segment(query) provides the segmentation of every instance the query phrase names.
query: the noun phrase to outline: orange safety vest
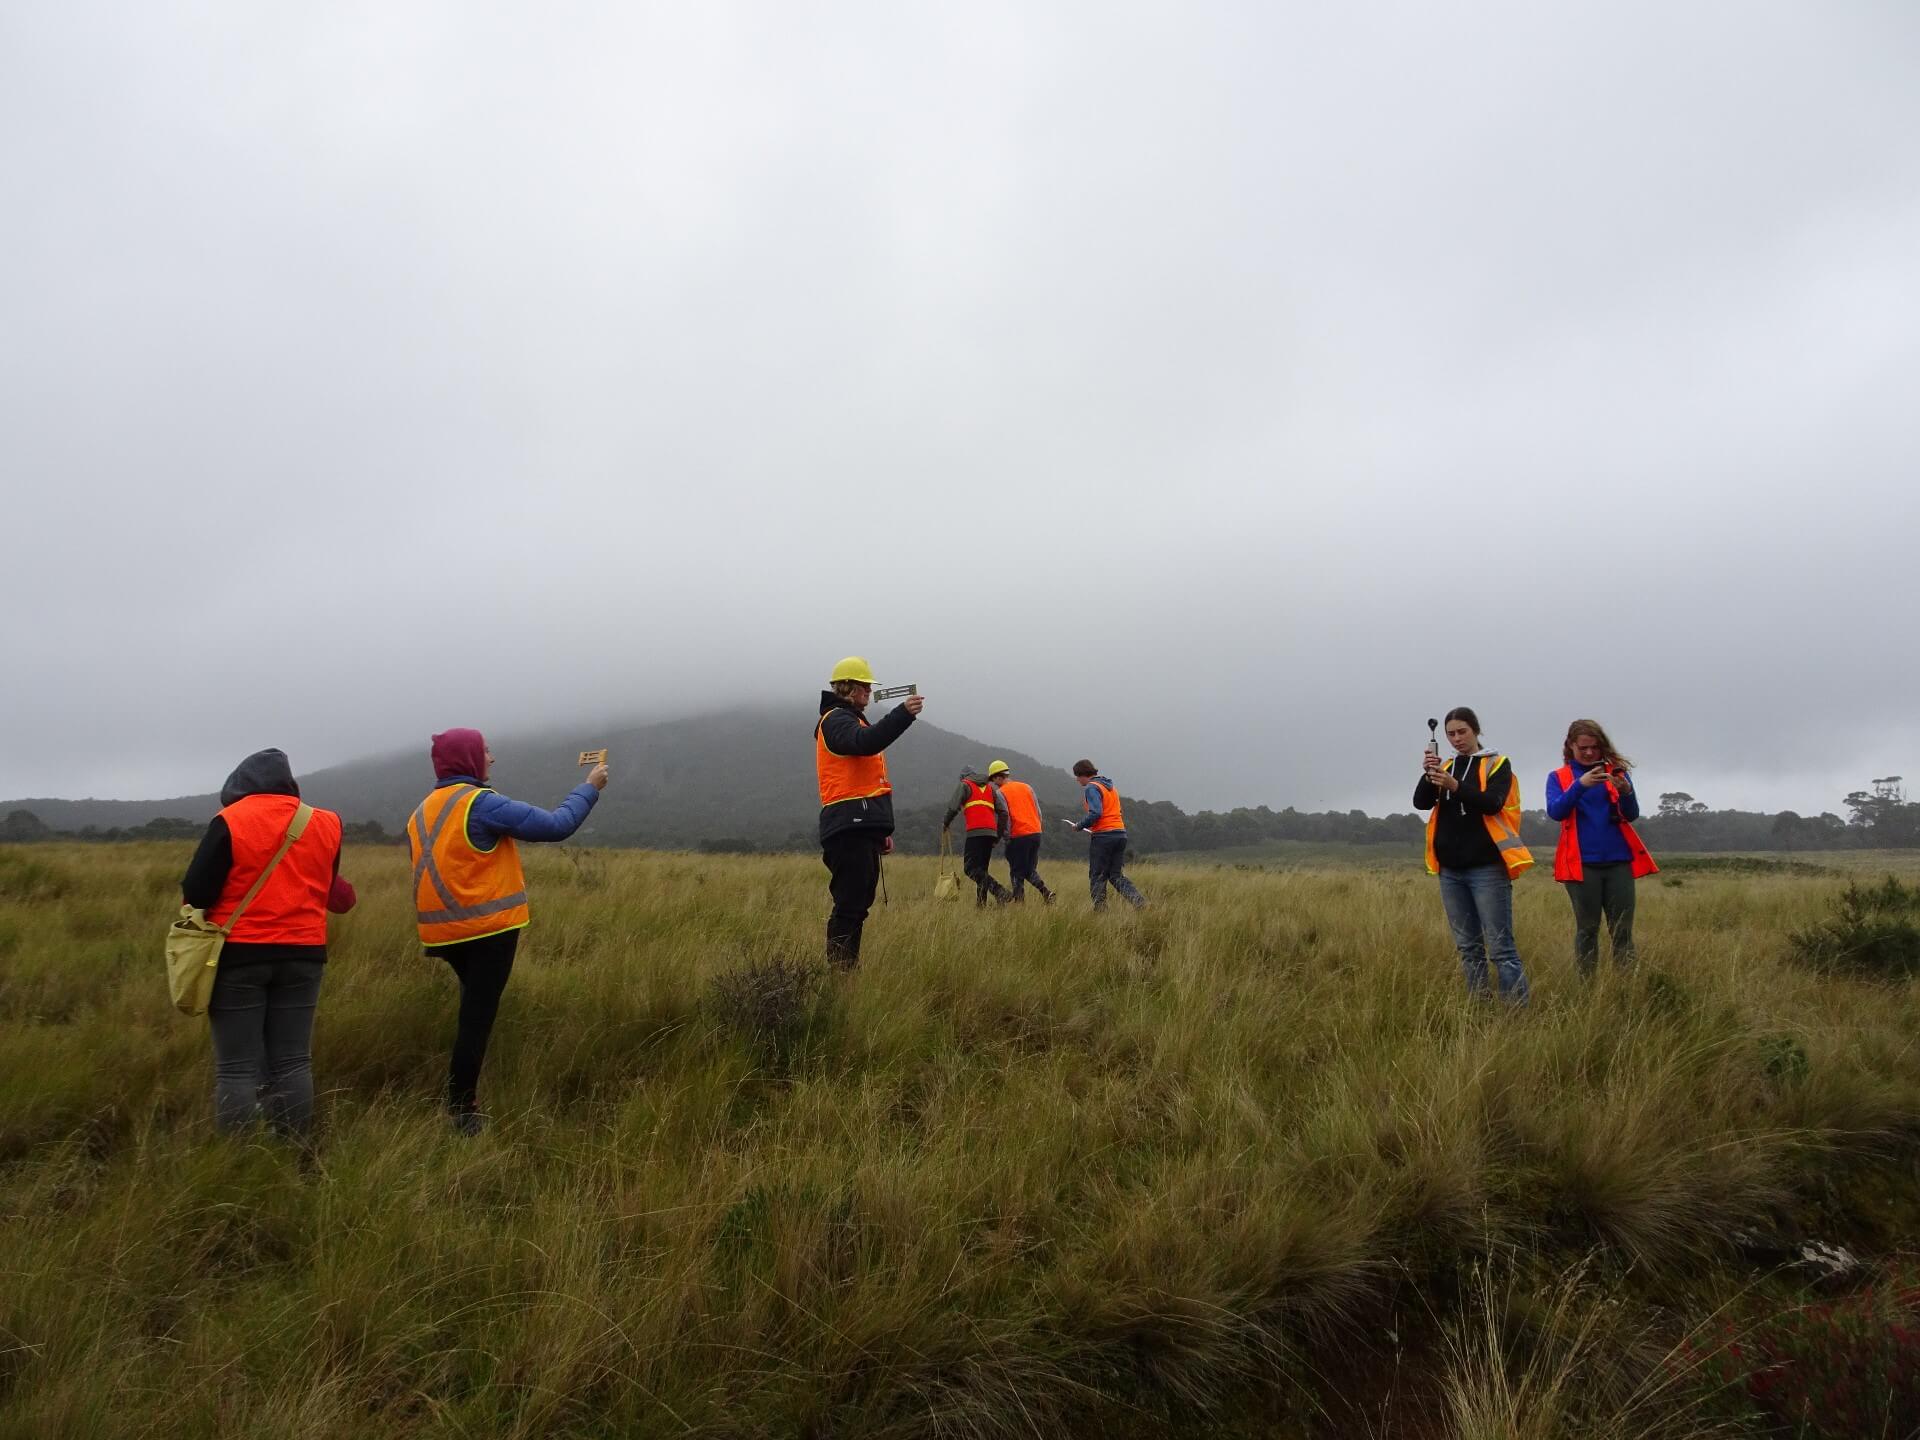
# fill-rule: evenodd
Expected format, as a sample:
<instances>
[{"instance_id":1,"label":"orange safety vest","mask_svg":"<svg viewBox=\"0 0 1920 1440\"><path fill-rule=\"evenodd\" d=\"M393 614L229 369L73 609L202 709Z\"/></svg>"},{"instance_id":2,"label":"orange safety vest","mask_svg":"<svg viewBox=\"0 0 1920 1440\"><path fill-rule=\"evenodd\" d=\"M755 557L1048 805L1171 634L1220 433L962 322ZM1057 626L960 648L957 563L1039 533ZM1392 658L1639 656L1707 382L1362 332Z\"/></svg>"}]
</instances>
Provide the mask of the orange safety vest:
<instances>
[{"instance_id":1,"label":"orange safety vest","mask_svg":"<svg viewBox=\"0 0 1920 1440\"><path fill-rule=\"evenodd\" d=\"M531 921L522 867L513 838L501 835L492 850L482 852L473 845L466 826L474 800L487 788L463 783L438 787L425 798L408 821L407 833L412 860L417 925L421 943L430 949L524 927Z\"/></svg>"},{"instance_id":2,"label":"orange safety vest","mask_svg":"<svg viewBox=\"0 0 1920 1440\"><path fill-rule=\"evenodd\" d=\"M1577 798L1574 807L1562 822L1554 860L1554 879L1563 882L1577 882L1583 880L1583 867L1577 832ZM1620 820L1620 828L1629 849L1632 875L1637 879L1658 872L1658 867L1630 822ZM1576 787L1576 777L1572 766L1564 765L1555 772L1564 794L1572 794ZM1610 777L1605 783L1610 801L1617 808L1620 793Z\"/></svg>"},{"instance_id":3,"label":"orange safety vest","mask_svg":"<svg viewBox=\"0 0 1920 1440\"><path fill-rule=\"evenodd\" d=\"M1021 838L1042 833L1042 823L1034 792L1027 783L1009 780L1002 785L1001 794L1009 813L1009 834L1011 838Z\"/></svg>"},{"instance_id":4,"label":"orange safety vest","mask_svg":"<svg viewBox=\"0 0 1920 1440\"><path fill-rule=\"evenodd\" d=\"M1500 812L1482 817L1511 879L1517 878L1534 864L1532 855L1522 842L1520 834L1521 806L1517 781L1510 773L1510 786L1507 798ZM1433 847L1441 802L1437 802L1429 814L1426 830L1426 866L1430 874L1439 874L1439 868ZM1489 770L1496 769L1504 758L1496 753L1479 756L1479 784L1484 791Z\"/></svg>"},{"instance_id":5,"label":"orange safety vest","mask_svg":"<svg viewBox=\"0 0 1920 1440\"><path fill-rule=\"evenodd\" d=\"M967 833L997 833L998 824L993 790L989 785L963 778L966 794L962 807Z\"/></svg>"},{"instance_id":6,"label":"orange safety vest","mask_svg":"<svg viewBox=\"0 0 1920 1440\"><path fill-rule=\"evenodd\" d=\"M841 756L830 749L824 739L824 713L816 724L816 764L820 803L824 807L854 799L867 799L891 793L884 754L865 756ZM860 728L868 728L868 722L856 712L855 719Z\"/></svg>"},{"instance_id":7,"label":"orange safety vest","mask_svg":"<svg viewBox=\"0 0 1920 1440\"><path fill-rule=\"evenodd\" d=\"M1116 790L1096 779L1087 781L1100 790L1102 801L1102 813L1089 828L1091 833L1097 834L1125 829L1121 804ZM1083 790L1083 809L1090 813L1092 807L1085 802Z\"/></svg>"},{"instance_id":8,"label":"orange safety vest","mask_svg":"<svg viewBox=\"0 0 1920 1440\"><path fill-rule=\"evenodd\" d=\"M339 815L315 808L300 838L291 845L227 939L235 943L323 946L327 943L327 900L339 856L342 831ZM209 921L223 926L280 848L300 799L291 795L248 795L219 811L232 839L232 864L216 905L206 914Z\"/></svg>"}]
</instances>

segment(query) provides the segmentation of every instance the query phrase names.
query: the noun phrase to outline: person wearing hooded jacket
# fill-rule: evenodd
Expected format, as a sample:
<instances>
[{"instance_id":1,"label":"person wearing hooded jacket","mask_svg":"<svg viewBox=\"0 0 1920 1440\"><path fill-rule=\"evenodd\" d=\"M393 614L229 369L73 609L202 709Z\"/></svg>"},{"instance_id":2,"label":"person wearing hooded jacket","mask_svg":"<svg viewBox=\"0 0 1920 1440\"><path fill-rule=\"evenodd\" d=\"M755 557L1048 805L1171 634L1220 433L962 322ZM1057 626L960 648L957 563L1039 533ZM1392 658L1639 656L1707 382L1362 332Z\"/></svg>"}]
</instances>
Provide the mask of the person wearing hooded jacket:
<instances>
[{"instance_id":1,"label":"person wearing hooded jacket","mask_svg":"<svg viewBox=\"0 0 1920 1440\"><path fill-rule=\"evenodd\" d=\"M343 826L337 813L315 807L303 830L234 924L234 912L277 854L302 801L285 753L267 748L245 758L221 787L221 810L211 821L181 882L183 903L202 910L213 923L229 926L207 1011L215 1065L215 1124L225 1134L241 1129L262 1113L275 1131L301 1137L311 1130L314 1104L311 1039L327 955L327 914L350 911L356 900L354 888L338 875Z\"/></svg>"},{"instance_id":2,"label":"person wearing hooded jacket","mask_svg":"<svg viewBox=\"0 0 1920 1440\"><path fill-rule=\"evenodd\" d=\"M1122 874L1128 844L1122 805L1112 780L1100 773L1091 760L1081 759L1072 766L1073 775L1083 788L1083 818L1070 828L1089 833L1089 886L1094 910L1101 913L1107 906L1106 892L1109 884L1137 910L1146 908L1147 898Z\"/></svg>"},{"instance_id":3,"label":"person wearing hooded jacket","mask_svg":"<svg viewBox=\"0 0 1920 1440\"><path fill-rule=\"evenodd\" d=\"M456 727L432 736L431 752L437 783L408 821L407 832L413 867L417 925L426 956L446 961L461 987L458 1023L450 1058L446 1102L451 1120L464 1135L478 1134L487 1121L478 1108L477 1083L503 992L510 977L520 933L531 920L516 842L559 842L572 835L591 812L607 782L609 768L602 762L552 812L506 797L487 785L493 757L479 730Z\"/></svg>"},{"instance_id":4,"label":"person wearing hooded jacket","mask_svg":"<svg viewBox=\"0 0 1920 1440\"><path fill-rule=\"evenodd\" d=\"M921 711L924 698L912 694L874 725L864 718L875 680L865 658L849 655L835 666L827 689L820 693L820 715L815 727L816 771L820 801L819 832L824 864L829 871L832 907L826 926L826 952L829 963L849 971L858 965L863 927L879 885L882 856L892 849L894 824L890 785L883 751L904 734Z\"/></svg>"},{"instance_id":5,"label":"person wearing hooded jacket","mask_svg":"<svg viewBox=\"0 0 1920 1440\"><path fill-rule=\"evenodd\" d=\"M981 779L971 766L961 771L955 790L949 798L942 824L943 841L954 819L964 815L963 873L976 884L977 907L984 908L990 895L1001 904L1009 904L1014 896L991 875L989 867L994 849L1008 835L1010 823L1008 806L999 788Z\"/></svg>"}]
</instances>

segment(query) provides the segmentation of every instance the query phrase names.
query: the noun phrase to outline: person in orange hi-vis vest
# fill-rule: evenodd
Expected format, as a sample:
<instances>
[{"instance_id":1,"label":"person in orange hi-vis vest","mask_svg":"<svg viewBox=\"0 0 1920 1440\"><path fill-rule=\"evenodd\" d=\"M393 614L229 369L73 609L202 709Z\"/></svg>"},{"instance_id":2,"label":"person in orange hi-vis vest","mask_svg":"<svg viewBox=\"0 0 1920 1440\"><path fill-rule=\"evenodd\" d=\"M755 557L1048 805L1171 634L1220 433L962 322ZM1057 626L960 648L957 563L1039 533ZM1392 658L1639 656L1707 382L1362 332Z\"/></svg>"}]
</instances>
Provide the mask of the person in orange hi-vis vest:
<instances>
[{"instance_id":1,"label":"person in orange hi-vis vest","mask_svg":"<svg viewBox=\"0 0 1920 1440\"><path fill-rule=\"evenodd\" d=\"M894 819L884 751L908 729L922 710L923 697L913 693L874 725L864 717L875 682L865 658L848 655L833 668L828 689L822 691L814 736L820 809L819 831L823 862L829 872L832 907L826 926L826 955L830 964L851 971L859 962L864 923L879 887L882 856L893 848Z\"/></svg>"},{"instance_id":2,"label":"person in orange hi-vis vest","mask_svg":"<svg viewBox=\"0 0 1920 1440\"><path fill-rule=\"evenodd\" d=\"M1013 895L990 874L989 867L994 846L1008 834L1008 817L1005 801L998 789L979 777L972 767L962 769L958 784L949 799L942 825L943 838L957 815L964 818L963 872L976 884L976 904L984 908L990 895L1000 904L1010 903Z\"/></svg>"},{"instance_id":3,"label":"person in orange hi-vis vest","mask_svg":"<svg viewBox=\"0 0 1920 1440\"><path fill-rule=\"evenodd\" d=\"M1514 1006L1525 1006L1531 993L1512 930L1512 882L1534 863L1520 836L1520 792L1508 758L1482 748L1478 717L1464 705L1447 712L1444 729L1455 754L1449 763L1429 751L1422 755L1423 772L1412 797L1416 809L1428 812L1426 859L1428 871L1439 878L1442 900L1470 995L1489 997L1488 968L1494 969L1499 996Z\"/></svg>"},{"instance_id":4,"label":"person in orange hi-vis vest","mask_svg":"<svg viewBox=\"0 0 1920 1440\"><path fill-rule=\"evenodd\" d=\"M452 1124L462 1135L476 1136L488 1123L477 1102L477 1083L501 999L512 970L521 932L531 916L516 842L558 842L572 835L590 814L608 780L608 767L602 762L551 812L507 797L489 785L493 756L479 730L455 727L432 737L431 756L437 783L407 821L418 934L427 956L445 961L459 981L460 1001L456 1033L450 1057L446 1104Z\"/></svg>"},{"instance_id":5,"label":"person in orange hi-vis vest","mask_svg":"<svg viewBox=\"0 0 1920 1440\"><path fill-rule=\"evenodd\" d=\"M1577 971L1584 977L1592 976L1597 962L1600 925L1604 917L1611 939L1614 961L1619 969L1630 966L1635 956L1633 929L1636 879L1659 870L1632 824L1641 814L1628 761L1618 753L1603 727L1588 718L1571 722L1563 744L1563 765L1549 775L1546 787L1547 816L1562 825L1554 861L1554 878L1565 886L1575 917L1574 949Z\"/></svg>"},{"instance_id":6,"label":"person in orange hi-vis vest","mask_svg":"<svg viewBox=\"0 0 1920 1440\"><path fill-rule=\"evenodd\" d=\"M262 1115L275 1131L300 1138L311 1130L314 1105L311 1039L327 956L328 914L348 912L356 902L353 887L339 876L342 822L335 812L304 805L284 751L267 748L244 759L221 788L221 810L211 821L182 880L183 903L204 911L207 919L228 928L207 1010L215 1063L215 1123L222 1132L235 1132ZM303 809L307 812L295 838L280 852Z\"/></svg>"},{"instance_id":7,"label":"person in orange hi-vis vest","mask_svg":"<svg viewBox=\"0 0 1920 1440\"><path fill-rule=\"evenodd\" d=\"M1070 828L1090 833L1089 885L1094 911L1101 912L1106 907L1106 892L1109 884L1138 911L1147 905L1146 897L1122 874L1128 845L1121 800L1112 781L1098 771L1091 760L1081 759L1071 769L1083 789L1084 817Z\"/></svg>"},{"instance_id":8,"label":"person in orange hi-vis vest","mask_svg":"<svg viewBox=\"0 0 1920 1440\"><path fill-rule=\"evenodd\" d=\"M1037 862L1041 846L1043 826L1039 804L1031 786L1012 778L1010 767L1005 761L996 759L988 765L988 780L999 792L1007 814L1008 826L1005 850L1010 872L1012 898L1015 903L1023 902L1025 885L1030 883L1049 906L1054 903L1055 895L1043 882L1037 871Z\"/></svg>"}]
</instances>

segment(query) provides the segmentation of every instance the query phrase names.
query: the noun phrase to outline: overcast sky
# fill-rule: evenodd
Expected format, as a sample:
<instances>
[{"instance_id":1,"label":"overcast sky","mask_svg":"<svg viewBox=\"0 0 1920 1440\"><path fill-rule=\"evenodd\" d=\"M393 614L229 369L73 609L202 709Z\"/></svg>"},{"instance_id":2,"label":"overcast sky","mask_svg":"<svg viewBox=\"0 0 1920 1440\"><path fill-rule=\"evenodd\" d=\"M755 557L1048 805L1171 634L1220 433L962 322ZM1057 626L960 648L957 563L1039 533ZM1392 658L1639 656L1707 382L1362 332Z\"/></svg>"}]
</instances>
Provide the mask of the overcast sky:
<instances>
[{"instance_id":1,"label":"overcast sky","mask_svg":"<svg viewBox=\"0 0 1920 1440\"><path fill-rule=\"evenodd\" d=\"M1406 809L1428 716L1469 703L1536 795L1568 719L1598 717L1642 768L1643 787L1758 808L1832 809L1871 776L1920 771L1914 558L1920 495L1920 5L1821 3L1193 4L112 4L19 0L0 13L0 469L6 485L0 545L0 795L151 797L211 789L244 752L277 743L303 770L413 743L452 723L489 729L668 712L785 698L804 707L845 652L928 694L928 719L1066 763L1090 755L1129 792L1184 804Z\"/></svg>"}]
</instances>

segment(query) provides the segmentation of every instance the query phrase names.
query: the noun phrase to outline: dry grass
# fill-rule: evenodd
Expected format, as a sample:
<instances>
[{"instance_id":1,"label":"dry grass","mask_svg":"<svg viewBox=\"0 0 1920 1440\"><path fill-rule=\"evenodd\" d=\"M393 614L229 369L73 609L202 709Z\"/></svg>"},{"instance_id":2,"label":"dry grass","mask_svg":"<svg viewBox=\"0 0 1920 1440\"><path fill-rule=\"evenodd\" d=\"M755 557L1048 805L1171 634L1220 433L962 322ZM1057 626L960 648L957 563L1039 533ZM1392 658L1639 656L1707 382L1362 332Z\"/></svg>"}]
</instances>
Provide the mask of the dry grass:
<instances>
[{"instance_id":1,"label":"dry grass","mask_svg":"<svg viewBox=\"0 0 1920 1440\"><path fill-rule=\"evenodd\" d=\"M1727 1259L1726 1229L1775 1214L1832 1167L1894 1152L1920 1134L1920 991L1819 979L1788 961L1785 942L1837 888L1832 876L1702 874L1642 889L1642 969L1583 988L1571 971L1566 901L1544 878L1522 883L1518 929L1537 999L1523 1015L1468 1002L1430 883L1417 873L1147 868L1152 911L1093 917L1075 892L1059 907L983 912L931 902L933 860L889 862L892 905L870 922L864 969L849 978L791 964L818 951L827 896L817 859L538 853L530 866L535 914L483 1082L497 1128L472 1143L449 1134L435 1109L453 1014L452 980L413 944L399 851L351 852L361 909L337 923L315 1046L325 1128L315 1156L210 1135L205 1027L167 1009L158 952L186 847L128 846L0 852L0 1436L975 1436L1325 1432L1334 1366L1376 1343L1386 1313L1454 1338L1431 1355L1449 1434L1682 1433L1689 1402L1602 1360L1661 1349L1605 1309L1620 1293L1585 1277L1547 1288L1517 1349L1511 1297L1458 1279L1500 1257L1602 1257L1646 1285L1683 1285Z\"/></svg>"}]
</instances>

